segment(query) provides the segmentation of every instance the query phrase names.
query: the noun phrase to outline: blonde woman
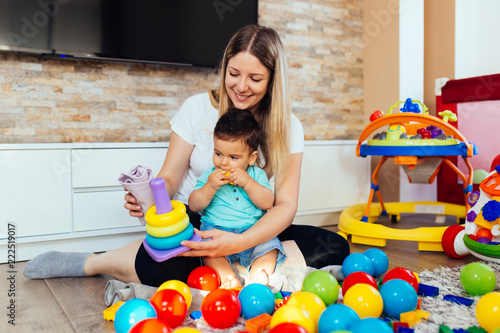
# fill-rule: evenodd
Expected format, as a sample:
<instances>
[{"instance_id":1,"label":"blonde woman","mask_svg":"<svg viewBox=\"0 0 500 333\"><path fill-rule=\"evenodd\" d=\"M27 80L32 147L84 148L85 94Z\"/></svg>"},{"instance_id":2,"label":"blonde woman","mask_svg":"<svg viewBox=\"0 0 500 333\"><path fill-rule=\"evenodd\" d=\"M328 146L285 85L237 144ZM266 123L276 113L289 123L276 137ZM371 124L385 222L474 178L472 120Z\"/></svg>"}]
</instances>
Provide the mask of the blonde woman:
<instances>
[{"instance_id":1,"label":"blonde woman","mask_svg":"<svg viewBox=\"0 0 500 333\"><path fill-rule=\"evenodd\" d=\"M338 234L311 226L291 225L297 210L301 167L304 145L303 130L299 120L291 112L287 66L284 49L276 30L257 25L242 27L233 37L226 48L221 65L220 88L188 98L171 121L172 133L167 154L162 168L157 176L165 179L168 192L173 198L186 204L199 176L212 165L213 141L213 129L220 115L224 114L230 107L250 110L260 125L261 135L260 158L258 164L274 183L275 198L273 207L247 231L238 235L218 229L196 232L207 241L197 242L184 241L182 245L189 246L191 250L177 257L158 263L147 254L140 239L121 248L101 254L54 252L48 252L37 257L27 264L23 274L32 278L44 278L70 276L90 276L98 274L107 274L125 282L138 282L156 287L167 280L174 279L185 281L192 270L201 264L199 257L219 257L241 252L278 236L283 243L288 258L284 265L305 265L318 268L328 265L341 265L350 250L347 241ZM125 208L129 210L131 216L138 217L143 215L136 199L129 192L125 197ZM200 224L200 216L187 208L191 223L198 229Z\"/></svg>"}]
</instances>

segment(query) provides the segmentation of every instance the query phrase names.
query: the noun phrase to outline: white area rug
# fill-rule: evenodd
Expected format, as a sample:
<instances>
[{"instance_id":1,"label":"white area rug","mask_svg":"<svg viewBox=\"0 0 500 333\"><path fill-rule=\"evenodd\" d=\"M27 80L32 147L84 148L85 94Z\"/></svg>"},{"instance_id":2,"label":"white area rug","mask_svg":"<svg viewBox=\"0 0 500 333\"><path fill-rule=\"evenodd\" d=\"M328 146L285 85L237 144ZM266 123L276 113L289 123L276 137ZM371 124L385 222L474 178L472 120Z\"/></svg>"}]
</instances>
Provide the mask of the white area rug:
<instances>
[{"instance_id":1,"label":"white area rug","mask_svg":"<svg viewBox=\"0 0 500 333\"><path fill-rule=\"evenodd\" d=\"M434 286L439 288L439 294L436 298L430 297L420 297L422 301L421 304L422 310L431 313L427 321L415 327L415 332L439 332L439 325L445 325L454 329L466 329L472 326L479 326L475 316L475 310L477 302L481 296L472 296L466 293L461 285L459 277L463 266L453 268L442 267L431 271L426 270L422 272L418 273L421 283ZM474 303L470 306L461 305L443 300L443 296L448 294L473 299ZM495 271L497 282L495 291L500 291L500 264L492 262L483 262Z\"/></svg>"}]
</instances>

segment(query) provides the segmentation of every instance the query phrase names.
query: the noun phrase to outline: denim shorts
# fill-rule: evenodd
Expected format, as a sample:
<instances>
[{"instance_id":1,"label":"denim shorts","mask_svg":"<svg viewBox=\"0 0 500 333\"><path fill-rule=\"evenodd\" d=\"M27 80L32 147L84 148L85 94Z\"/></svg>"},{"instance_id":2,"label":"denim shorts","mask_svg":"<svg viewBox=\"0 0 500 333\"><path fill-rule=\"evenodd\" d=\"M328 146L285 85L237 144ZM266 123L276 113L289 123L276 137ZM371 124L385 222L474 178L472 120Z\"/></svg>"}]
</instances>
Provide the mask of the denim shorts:
<instances>
[{"instance_id":1,"label":"denim shorts","mask_svg":"<svg viewBox=\"0 0 500 333\"><path fill-rule=\"evenodd\" d=\"M286 255L282 244L277 237L276 237L266 242L253 247L239 253L233 254L225 257L231 264L234 262L239 261L239 264L249 270L254 260L267 253L275 249L277 250L276 264L275 268L281 266L286 259ZM220 227L207 223L202 223L200 229L202 231L217 229L237 234L240 234L249 229L247 228L226 228Z\"/></svg>"}]
</instances>

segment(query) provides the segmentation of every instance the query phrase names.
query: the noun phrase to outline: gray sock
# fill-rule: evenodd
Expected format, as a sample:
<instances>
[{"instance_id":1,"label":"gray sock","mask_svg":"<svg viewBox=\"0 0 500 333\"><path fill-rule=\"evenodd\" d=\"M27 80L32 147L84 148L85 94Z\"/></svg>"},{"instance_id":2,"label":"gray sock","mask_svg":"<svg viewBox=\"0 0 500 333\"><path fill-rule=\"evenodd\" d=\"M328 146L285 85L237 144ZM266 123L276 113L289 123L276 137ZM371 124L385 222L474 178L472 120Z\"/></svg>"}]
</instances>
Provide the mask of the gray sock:
<instances>
[{"instance_id":1,"label":"gray sock","mask_svg":"<svg viewBox=\"0 0 500 333\"><path fill-rule=\"evenodd\" d=\"M62 277L78 277L87 276L84 270L84 266L86 259L93 253L67 252L50 251L39 255L27 263L24 269L23 273L27 278L38 279Z\"/></svg>"}]
</instances>

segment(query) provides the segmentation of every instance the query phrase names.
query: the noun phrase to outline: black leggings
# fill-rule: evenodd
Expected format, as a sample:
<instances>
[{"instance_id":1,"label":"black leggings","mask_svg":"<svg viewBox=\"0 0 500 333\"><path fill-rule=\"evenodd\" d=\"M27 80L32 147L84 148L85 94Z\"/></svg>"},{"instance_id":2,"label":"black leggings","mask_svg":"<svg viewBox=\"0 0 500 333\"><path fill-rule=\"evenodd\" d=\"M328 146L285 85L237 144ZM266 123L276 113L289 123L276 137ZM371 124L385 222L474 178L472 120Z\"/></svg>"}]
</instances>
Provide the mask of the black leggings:
<instances>
[{"instance_id":1,"label":"black leggings","mask_svg":"<svg viewBox=\"0 0 500 333\"><path fill-rule=\"evenodd\" d=\"M342 265L344 259L350 252L350 248L348 243L343 237L336 233L321 228L304 225L291 225L280 234L278 235L279 241L294 240L305 258L307 266L318 268L330 265ZM168 280L174 280L186 281L191 271L202 264L199 257L175 257L163 262L157 262L150 257L141 243L135 261L135 269L141 283L152 286L158 286ZM194 227L199 229L200 225L200 215L192 212L186 207L190 220Z\"/></svg>"}]
</instances>

